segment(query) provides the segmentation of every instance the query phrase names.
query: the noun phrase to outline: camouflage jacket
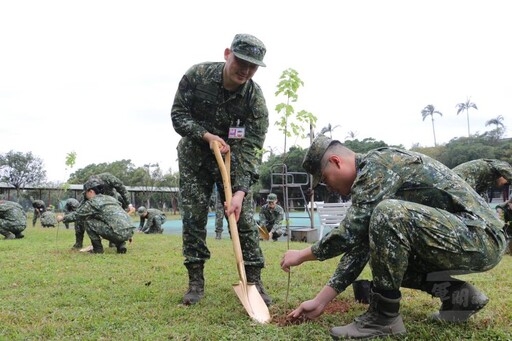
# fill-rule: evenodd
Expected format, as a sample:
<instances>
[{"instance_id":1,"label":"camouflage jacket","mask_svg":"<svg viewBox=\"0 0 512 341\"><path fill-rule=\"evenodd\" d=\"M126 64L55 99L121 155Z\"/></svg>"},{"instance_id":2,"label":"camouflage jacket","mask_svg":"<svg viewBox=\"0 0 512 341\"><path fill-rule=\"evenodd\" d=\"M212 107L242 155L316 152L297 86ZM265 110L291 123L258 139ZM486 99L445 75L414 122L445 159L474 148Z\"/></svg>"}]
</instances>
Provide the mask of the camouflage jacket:
<instances>
[{"instance_id":1,"label":"camouflage jacket","mask_svg":"<svg viewBox=\"0 0 512 341\"><path fill-rule=\"evenodd\" d=\"M144 218L140 216L140 221L139 230L143 232L154 231L160 231L167 218L163 212L159 210L155 209L147 209L147 216Z\"/></svg>"},{"instance_id":2,"label":"camouflage jacket","mask_svg":"<svg viewBox=\"0 0 512 341\"><path fill-rule=\"evenodd\" d=\"M260 223L261 226L265 226L269 232L273 233L276 232L281 233L282 223L284 216L284 211L281 206L276 204L275 208L272 209L266 204L261 207L259 215Z\"/></svg>"},{"instance_id":3,"label":"camouflage jacket","mask_svg":"<svg viewBox=\"0 0 512 341\"><path fill-rule=\"evenodd\" d=\"M221 137L230 145L232 158L231 162L232 180L233 189L248 189L258 178L257 166L261 163L261 158L257 152L262 149L268 127L268 112L262 90L253 80L249 80L235 92L229 92L223 88L222 76L224 63L219 62L215 63L205 63L192 66L182 78L175 96L171 114L174 130L183 137L178 148L189 148L200 149L201 155L195 155L199 164L202 158L214 158L207 143L201 137L208 132ZM245 137L241 139L228 139L228 132L231 127L245 127Z\"/></svg>"},{"instance_id":4,"label":"camouflage jacket","mask_svg":"<svg viewBox=\"0 0 512 341\"><path fill-rule=\"evenodd\" d=\"M512 166L504 161L492 159L478 159L463 163L453 168L453 171L463 179L474 189L481 195L486 195L488 190L496 185L496 180L502 176L510 183L512 183Z\"/></svg>"},{"instance_id":5,"label":"camouflage jacket","mask_svg":"<svg viewBox=\"0 0 512 341\"><path fill-rule=\"evenodd\" d=\"M457 214L466 225L478 226L491 230L498 243L504 244L503 224L487 203L467 183L463 181L452 171L439 162L425 155L393 148L379 148L364 154L356 154L357 176L351 188L352 204L339 227L333 230L312 246L313 253L320 261L344 254L336 270L327 284L339 293L354 281L364 268L369 259L369 225L373 210L384 199L395 199L418 203Z\"/></svg>"},{"instance_id":6,"label":"camouflage jacket","mask_svg":"<svg viewBox=\"0 0 512 341\"><path fill-rule=\"evenodd\" d=\"M26 214L21 205L15 202L9 201L0 201L0 228L10 227L17 226L26 226L27 222Z\"/></svg>"},{"instance_id":7,"label":"camouflage jacket","mask_svg":"<svg viewBox=\"0 0 512 341\"><path fill-rule=\"evenodd\" d=\"M41 225L44 227L50 226L54 227L57 225L57 221L55 213L49 210L48 210L41 214Z\"/></svg>"},{"instance_id":8,"label":"camouflage jacket","mask_svg":"<svg viewBox=\"0 0 512 341\"><path fill-rule=\"evenodd\" d=\"M119 202L114 198L108 195L98 194L92 198L83 202L77 210L65 215L63 221L64 223L75 222L76 220L85 221L92 219L93 220L100 221L105 225L116 231L131 229L135 228L132 223L132 220L119 204Z\"/></svg>"}]
</instances>

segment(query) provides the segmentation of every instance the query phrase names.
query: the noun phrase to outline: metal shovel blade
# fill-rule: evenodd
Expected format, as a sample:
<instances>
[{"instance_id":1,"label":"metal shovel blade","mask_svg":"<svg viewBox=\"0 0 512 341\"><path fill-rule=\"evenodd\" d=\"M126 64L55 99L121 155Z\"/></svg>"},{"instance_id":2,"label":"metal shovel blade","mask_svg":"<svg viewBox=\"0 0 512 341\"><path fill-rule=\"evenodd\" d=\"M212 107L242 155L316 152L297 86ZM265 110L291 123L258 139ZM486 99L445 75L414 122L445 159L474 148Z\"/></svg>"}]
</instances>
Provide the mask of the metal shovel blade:
<instances>
[{"instance_id":1,"label":"metal shovel blade","mask_svg":"<svg viewBox=\"0 0 512 341\"><path fill-rule=\"evenodd\" d=\"M244 285L240 280L239 284L233 285L233 289L239 298L250 317L257 322L262 324L269 323L271 319L268 308L265 303L263 299L257 289L255 285L251 284Z\"/></svg>"}]
</instances>

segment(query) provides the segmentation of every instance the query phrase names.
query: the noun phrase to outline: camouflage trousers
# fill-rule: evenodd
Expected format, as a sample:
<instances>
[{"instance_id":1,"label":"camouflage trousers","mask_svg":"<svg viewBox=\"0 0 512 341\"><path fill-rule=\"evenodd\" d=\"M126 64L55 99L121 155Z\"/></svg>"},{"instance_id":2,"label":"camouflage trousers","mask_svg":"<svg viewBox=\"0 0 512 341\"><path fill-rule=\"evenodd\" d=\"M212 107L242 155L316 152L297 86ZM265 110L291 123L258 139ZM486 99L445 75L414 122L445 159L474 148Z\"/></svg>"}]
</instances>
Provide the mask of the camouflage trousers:
<instances>
[{"instance_id":1,"label":"camouflage trousers","mask_svg":"<svg viewBox=\"0 0 512 341\"><path fill-rule=\"evenodd\" d=\"M184 264L195 263L202 263L211 258L206 241L207 232L206 228L208 216L209 204L215 182L217 185L223 203L225 199L221 176L212 151L210 155L202 155L198 153L182 153L178 150L179 159L181 204L183 231L183 246ZM244 261L246 266L264 267L264 258L259 243L258 231L254 218L252 193L248 193L245 197L242 206L241 214L237 226Z\"/></svg>"},{"instance_id":2,"label":"camouflage trousers","mask_svg":"<svg viewBox=\"0 0 512 341\"><path fill-rule=\"evenodd\" d=\"M471 225L460 216L449 212L415 203L397 200L383 200L375 209L371 218L369 227L370 263L375 287L384 290L398 290L401 286L416 289L422 289L430 278L434 281L440 279L439 273L444 273L443 277L447 278L452 274L458 274L487 271L497 265L503 256L506 245L504 234L497 226L489 226L483 221L472 221ZM437 273L437 279L432 275Z\"/></svg>"},{"instance_id":3,"label":"camouflage trousers","mask_svg":"<svg viewBox=\"0 0 512 341\"><path fill-rule=\"evenodd\" d=\"M129 240L133 235L135 227L128 229L130 228L115 229L107 225L103 222L99 220L93 219L85 219L82 222L81 220L79 224L84 226L87 233L91 240L92 241L100 241L102 238L110 241L116 244Z\"/></svg>"},{"instance_id":4,"label":"camouflage trousers","mask_svg":"<svg viewBox=\"0 0 512 341\"><path fill-rule=\"evenodd\" d=\"M8 221L0 220L0 235L7 235L11 233L16 234L17 234L25 230L26 226L27 225L17 225L9 223Z\"/></svg>"}]
</instances>

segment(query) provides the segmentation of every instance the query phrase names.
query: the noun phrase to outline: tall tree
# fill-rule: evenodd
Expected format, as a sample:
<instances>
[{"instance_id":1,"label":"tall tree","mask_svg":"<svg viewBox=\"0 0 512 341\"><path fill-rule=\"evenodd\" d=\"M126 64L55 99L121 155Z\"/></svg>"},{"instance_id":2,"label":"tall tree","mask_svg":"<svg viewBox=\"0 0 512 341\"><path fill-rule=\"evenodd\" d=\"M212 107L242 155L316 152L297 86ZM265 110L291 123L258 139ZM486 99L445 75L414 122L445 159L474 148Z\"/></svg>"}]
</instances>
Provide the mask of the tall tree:
<instances>
[{"instance_id":1,"label":"tall tree","mask_svg":"<svg viewBox=\"0 0 512 341\"><path fill-rule=\"evenodd\" d=\"M329 132L331 139L332 137L332 131L337 128L342 126L338 125L333 126L329 123L327 126L321 129L320 134L326 134L324 133Z\"/></svg>"},{"instance_id":2,"label":"tall tree","mask_svg":"<svg viewBox=\"0 0 512 341\"><path fill-rule=\"evenodd\" d=\"M502 137L505 131L505 127L503 123L504 119L502 115L498 115L497 117L486 121L485 126L493 125L497 126L496 127L490 134L493 139L498 140Z\"/></svg>"},{"instance_id":3,"label":"tall tree","mask_svg":"<svg viewBox=\"0 0 512 341\"><path fill-rule=\"evenodd\" d=\"M423 120L424 121L426 117L430 116L431 118L433 132L434 140L434 146L437 146L435 130L434 121L434 114L440 114L438 115L442 116L442 113L439 111L435 109L434 105L430 104L426 106L421 112Z\"/></svg>"},{"instance_id":4,"label":"tall tree","mask_svg":"<svg viewBox=\"0 0 512 341\"><path fill-rule=\"evenodd\" d=\"M5 182L15 187L17 194L17 199L19 202L20 196L20 190L24 188L27 185L37 185L45 181L46 176L46 172L43 168L43 162L41 158L36 157L30 152L25 154L21 152L16 152L11 150L4 155L0 155L0 177L1 181Z\"/></svg>"},{"instance_id":5,"label":"tall tree","mask_svg":"<svg viewBox=\"0 0 512 341\"><path fill-rule=\"evenodd\" d=\"M456 105L457 111L457 116L460 112L465 111L466 111L467 119L468 133L468 137L470 137L470 130L469 113L469 109L472 108L478 110L478 109L475 103L473 103L470 101L470 97L468 97L466 101L467 102L459 103Z\"/></svg>"}]
</instances>

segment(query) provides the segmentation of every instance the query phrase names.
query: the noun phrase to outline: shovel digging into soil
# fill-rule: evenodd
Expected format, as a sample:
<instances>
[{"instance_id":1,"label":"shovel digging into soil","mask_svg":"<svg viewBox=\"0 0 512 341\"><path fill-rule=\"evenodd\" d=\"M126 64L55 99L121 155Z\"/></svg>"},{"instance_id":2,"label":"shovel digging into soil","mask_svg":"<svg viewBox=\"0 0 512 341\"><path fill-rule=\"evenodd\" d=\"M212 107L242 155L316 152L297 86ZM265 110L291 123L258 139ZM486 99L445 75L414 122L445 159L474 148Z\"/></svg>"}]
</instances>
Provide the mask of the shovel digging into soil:
<instances>
[{"instance_id":1,"label":"shovel digging into soil","mask_svg":"<svg viewBox=\"0 0 512 341\"><path fill-rule=\"evenodd\" d=\"M262 323L268 323L271 319L269 311L263 299L254 284L247 284L247 280L244 263L235 215L231 214L228 218L230 232L238 270L239 278L239 283L233 285L234 290L250 317L257 322ZM225 162L222 158L220 151L220 145L214 142L213 149L222 177L227 206L230 207L232 198L231 182L230 177L230 163L231 157L229 151L225 156Z\"/></svg>"}]
</instances>

